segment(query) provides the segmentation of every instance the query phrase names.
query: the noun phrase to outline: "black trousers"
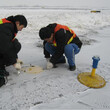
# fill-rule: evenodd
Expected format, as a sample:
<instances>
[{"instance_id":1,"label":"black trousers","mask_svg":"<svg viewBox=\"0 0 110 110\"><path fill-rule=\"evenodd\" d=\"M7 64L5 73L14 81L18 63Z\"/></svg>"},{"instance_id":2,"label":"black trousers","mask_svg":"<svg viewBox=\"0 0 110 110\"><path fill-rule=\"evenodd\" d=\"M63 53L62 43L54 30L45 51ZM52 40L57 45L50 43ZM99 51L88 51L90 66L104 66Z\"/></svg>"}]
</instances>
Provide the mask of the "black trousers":
<instances>
[{"instance_id":1,"label":"black trousers","mask_svg":"<svg viewBox=\"0 0 110 110\"><path fill-rule=\"evenodd\" d=\"M18 48L14 48L10 49L10 51L6 53L2 54L4 53L0 53L0 67L7 66L9 66L14 64L18 61L16 60L18 57L17 53L18 55L18 53L21 49L21 44L19 42L19 46L16 47Z\"/></svg>"}]
</instances>

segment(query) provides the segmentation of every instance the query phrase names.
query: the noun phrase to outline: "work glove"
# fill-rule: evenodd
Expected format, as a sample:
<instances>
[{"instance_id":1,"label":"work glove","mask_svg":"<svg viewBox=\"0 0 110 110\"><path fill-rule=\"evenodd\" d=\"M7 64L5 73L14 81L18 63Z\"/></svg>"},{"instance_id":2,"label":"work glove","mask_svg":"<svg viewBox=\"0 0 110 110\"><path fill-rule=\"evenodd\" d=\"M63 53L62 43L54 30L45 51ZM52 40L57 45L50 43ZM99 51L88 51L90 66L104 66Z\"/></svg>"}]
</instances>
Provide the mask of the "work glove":
<instances>
[{"instance_id":1,"label":"work glove","mask_svg":"<svg viewBox=\"0 0 110 110\"><path fill-rule=\"evenodd\" d=\"M17 58L17 63L20 63L22 66L23 62L24 61L22 61L18 59Z\"/></svg>"},{"instance_id":2,"label":"work glove","mask_svg":"<svg viewBox=\"0 0 110 110\"><path fill-rule=\"evenodd\" d=\"M21 70L21 64L18 62L14 64L15 69L17 70Z\"/></svg>"},{"instance_id":3,"label":"work glove","mask_svg":"<svg viewBox=\"0 0 110 110\"><path fill-rule=\"evenodd\" d=\"M46 69L49 69L53 68L53 64L50 62L50 58L46 58L47 63L46 67L48 68Z\"/></svg>"},{"instance_id":4,"label":"work glove","mask_svg":"<svg viewBox=\"0 0 110 110\"><path fill-rule=\"evenodd\" d=\"M50 58L45 59L47 60L47 69L56 68L58 67L54 64L50 62Z\"/></svg>"},{"instance_id":5,"label":"work glove","mask_svg":"<svg viewBox=\"0 0 110 110\"><path fill-rule=\"evenodd\" d=\"M53 68L53 64L49 61L48 63L47 61L47 69L52 69Z\"/></svg>"},{"instance_id":6,"label":"work glove","mask_svg":"<svg viewBox=\"0 0 110 110\"><path fill-rule=\"evenodd\" d=\"M50 60L50 58L46 58L46 61L49 62Z\"/></svg>"}]
</instances>

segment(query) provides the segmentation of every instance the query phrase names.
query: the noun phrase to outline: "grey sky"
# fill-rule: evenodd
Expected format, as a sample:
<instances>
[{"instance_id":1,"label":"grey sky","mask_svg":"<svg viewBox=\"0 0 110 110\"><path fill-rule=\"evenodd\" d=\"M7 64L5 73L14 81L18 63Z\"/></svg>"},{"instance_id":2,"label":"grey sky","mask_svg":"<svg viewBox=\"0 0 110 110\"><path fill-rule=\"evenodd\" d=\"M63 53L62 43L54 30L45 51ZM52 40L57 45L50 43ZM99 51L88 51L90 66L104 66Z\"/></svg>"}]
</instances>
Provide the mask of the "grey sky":
<instances>
[{"instance_id":1,"label":"grey sky","mask_svg":"<svg viewBox=\"0 0 110 110\"><path fill-rule=\"evenodd\" d=\"M109 8L110 0L0 0L0 6L36 6L38 5L43 6L41 5L46 6L68 6L76 8L101 8L99 7L104 8Z\"/></svg>"}]
</instances>

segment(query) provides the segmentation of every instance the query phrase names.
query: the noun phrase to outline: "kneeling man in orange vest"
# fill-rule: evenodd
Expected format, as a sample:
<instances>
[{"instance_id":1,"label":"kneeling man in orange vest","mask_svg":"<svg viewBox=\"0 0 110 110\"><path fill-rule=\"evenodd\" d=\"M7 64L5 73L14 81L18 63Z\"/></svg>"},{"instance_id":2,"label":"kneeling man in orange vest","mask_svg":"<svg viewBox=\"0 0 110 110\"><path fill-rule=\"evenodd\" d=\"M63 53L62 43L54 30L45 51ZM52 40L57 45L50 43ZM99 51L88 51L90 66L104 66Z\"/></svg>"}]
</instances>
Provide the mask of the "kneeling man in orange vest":
<instances>
[{"instance_id":1,"label":"kneeling man in orange vest","mask_svg":"<svg viewBox=\"0 0 110 110\"><path fill-rule=\"evenodd\" d=\"M61 63L66 63L66 61L65 56L66 56L69 66L69 70L72 71L74 71L76 69L75 60L75 55L79 53L80 49L81 49L82 43L81 41L72 29L71 29L67 26L55 23L51 24L47 25L49 26L43 27L41 28L39 32L39 35L42 40L44 40L44 53L45 57L47 60L47 69L52 69L50 68L56 67L56 64Z\"/></svg>"}]
</instances>

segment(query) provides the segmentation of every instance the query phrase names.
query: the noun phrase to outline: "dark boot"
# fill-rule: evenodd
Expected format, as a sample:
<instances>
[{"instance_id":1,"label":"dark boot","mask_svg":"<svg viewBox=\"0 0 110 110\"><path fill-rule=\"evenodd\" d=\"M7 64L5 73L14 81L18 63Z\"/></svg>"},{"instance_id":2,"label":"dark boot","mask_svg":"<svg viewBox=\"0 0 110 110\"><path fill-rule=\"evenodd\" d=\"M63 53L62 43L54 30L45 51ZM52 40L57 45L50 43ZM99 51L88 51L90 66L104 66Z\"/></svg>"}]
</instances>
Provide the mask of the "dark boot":
<instances>
[{"instance_id":1,"label":"dark boot","mask_svg":"<svg viewBox=\"0 0 110 110\"><path fill-rule=\"evenodd\" d=\"M5 66L1 67L0 68L0 75L3 76L9 76L9 72L6 71Z\"/></svg>"},{"instance_id":2,"label":"dark boot","mask_svg":"<svg viewBox=\"0 0 110 110\"><path fill-rule=\"evenodd\" d=\"M64 56L63 56L61 60L57 61L56 64L66 63L66 60Z\"/></svg>"},{"instance_id":3,"label":"dark boot","mask_svg":"<svg viewBox=\"0 0 110 110\"><path fill-rule=\"evenodd\" d=\"M74 66L69 66L69 70L72 71L74 71L76 68L75 64Z\"/></svg>"},{"instance_id":4,"label":"dark boot","mask_svg":"<svg viewBox=\"0 0 110 110\"><path fill-rule=\"evenodd\" d=\"M5 83L5 78L0 76L0 87L4 85Z\"/></svg>"}]
</instances>

